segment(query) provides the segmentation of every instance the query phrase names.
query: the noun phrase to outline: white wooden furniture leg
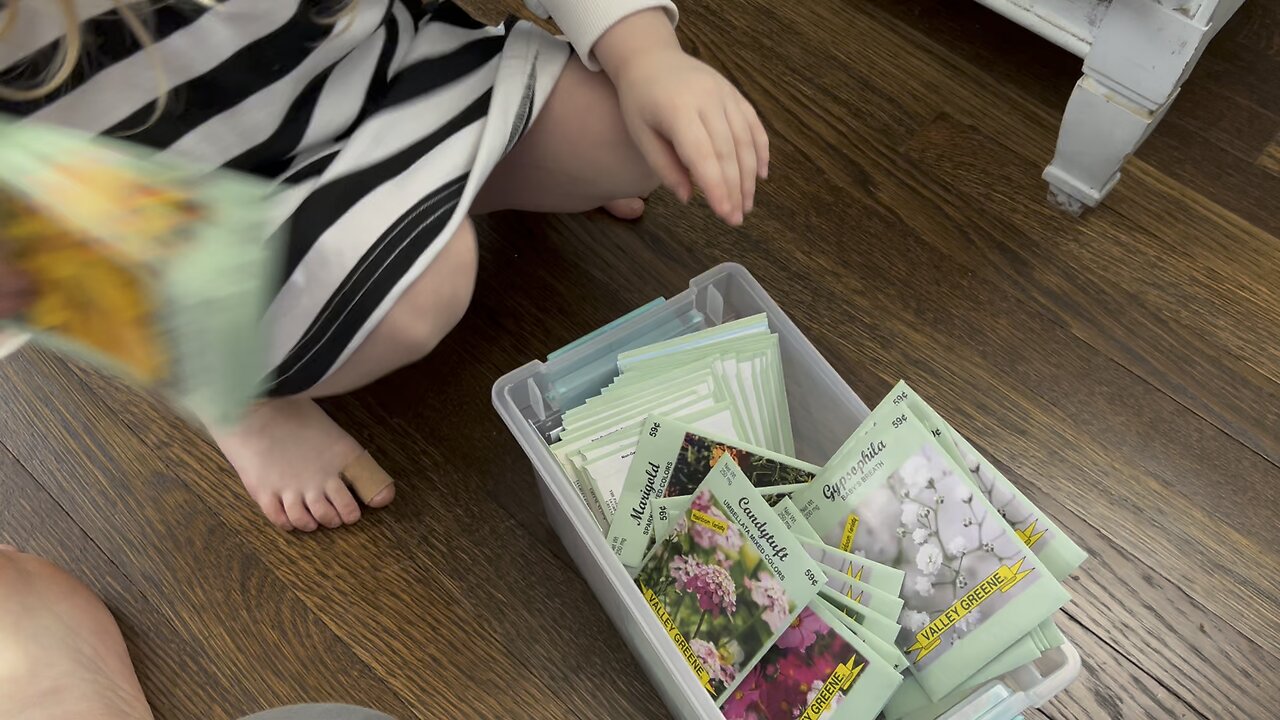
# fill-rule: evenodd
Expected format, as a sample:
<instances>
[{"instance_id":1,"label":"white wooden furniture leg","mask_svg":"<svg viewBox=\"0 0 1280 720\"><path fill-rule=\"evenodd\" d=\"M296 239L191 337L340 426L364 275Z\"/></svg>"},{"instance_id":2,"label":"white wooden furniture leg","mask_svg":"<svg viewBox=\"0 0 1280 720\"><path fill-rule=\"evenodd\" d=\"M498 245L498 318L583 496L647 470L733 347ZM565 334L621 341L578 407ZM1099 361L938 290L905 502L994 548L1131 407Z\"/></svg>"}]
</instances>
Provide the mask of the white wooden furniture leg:
<instances>
[{"instance_id":1,"label":"white wooden furniture leg","mask_svg":"<svg viewBox=\"0 0 1280 720\"><path fill-rule=\"evenodd\" d=\"M1074 214L1099 204L1119 179L1121 166L1143 141L1166 112L1205 46L1243 0L1113 0L1100 24L1085 59L1083 76L1076 84L1064 115L1054 159L1042 175L1049 184L1050 201Z\"/></svg>"}]
</instances>

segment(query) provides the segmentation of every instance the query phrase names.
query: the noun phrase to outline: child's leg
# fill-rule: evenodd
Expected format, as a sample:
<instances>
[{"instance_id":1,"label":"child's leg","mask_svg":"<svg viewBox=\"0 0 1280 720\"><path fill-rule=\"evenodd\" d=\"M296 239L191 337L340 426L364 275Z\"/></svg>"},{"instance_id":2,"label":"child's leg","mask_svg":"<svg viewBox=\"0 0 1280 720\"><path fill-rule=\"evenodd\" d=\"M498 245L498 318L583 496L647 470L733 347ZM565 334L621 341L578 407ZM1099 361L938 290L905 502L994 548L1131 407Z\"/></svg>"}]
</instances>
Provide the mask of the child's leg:
<instances>
[{"instance_id":1,"label":"child's leg","mask_svg":"<svg viewBox=\"0 0 1280 720\"><path fill-rule=\"evenodd\" d=\"M608 204L612 212L619 215L614 200L644 196L656 188L660 182L632 140L623 122L616 91L606 74L589 71L575 56L569 62L532 127L509 155L501 161L481 191L472 209L478 214L507 209L563 213L582 212Z\"/></svg>"},{"instance_id":2,"label":"child's leg","mask_svg":"<svg viewBox=\"0 0 1280 720\"><path fill-rule=\"evenodd\" d=\"M234 430L213 433L214 438L265 515L280 529L311 531L322 525L331 528L356 522L360 517L359 505L338 474L364 451L357 441L331 420L312 399L350 392L425 356L458 323L469 303L474 286L478 257L474 227L467 219L423 274L413 283L364 342L340 368L303 395L260 402ZM394 499L394 486L389 486L367 503L373 507L383 507Z\"/></svg>"},{"instance_id":3,"label":"child's leg","mask_svg":"<svg viewBox=\"0 0 1280 720\"><path fill-rule=\"evenodd\" d=\"M35 556L23 554L6 545L0 545L0 701L4 718L24 720L58 720L66 718L93 718L103 720L144 720L152 717L117 625L109 610L87 587L63 571Z\"/></svg>"}]
</instances>

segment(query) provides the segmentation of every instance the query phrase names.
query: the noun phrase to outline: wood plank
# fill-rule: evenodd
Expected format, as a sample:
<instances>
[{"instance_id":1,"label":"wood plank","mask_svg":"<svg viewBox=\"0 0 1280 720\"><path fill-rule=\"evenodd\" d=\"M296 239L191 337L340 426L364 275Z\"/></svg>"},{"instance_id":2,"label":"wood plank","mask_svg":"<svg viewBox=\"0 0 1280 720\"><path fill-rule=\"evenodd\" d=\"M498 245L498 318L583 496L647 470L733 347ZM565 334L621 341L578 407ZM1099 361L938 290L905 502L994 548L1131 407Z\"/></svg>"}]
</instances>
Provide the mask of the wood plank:
<instances>
[{"instance_id":1,"label":"wood plank","mask_svg":"<svg viewBox=\"0 0 1280 720\"><path fill-rule=\"evenodd\" d=\"M1081 680L1071 687L1071 691L1057 695L1042 708L1047 715L1058 720L1092 720L1099 718L1178 718L1209 720L1218 716L1204 716L1184 702L1138 665L1114 651L1107 640L1071 621L1059 621L1060 627L1081 654L1084 661Z\"/></svg>"},{"instance_id":2,"label":"wood plank","mask_svg":"<svg viewBox=\"0 0 1280 720\"><path fill-rule=\"evenodd\" d=\"M1280 438L1273 432L1280 422L1280 348L1271 340L1272 329L1280 326L1280 288L1253 280L1235 269L1270 264L1280 267L1280 243L1269 256L1254 258L1236 252L1229 267L1216 267L1195 247L1175 247L1105 206L1082 223L1038 202L1039 183L1022 175L1028 167L1010 163L993 169L983 158L1003 151L1000 145L978 130L942 116L912 141L907 153L929 175L907 193L925 186L943 215L922 211L908 216L918 228L939 225L954 228L950 234L932 233L953 257L996 282L1011 282L1039 303L1050 317L1275 463L1280 463ZM900 194L886 194L886 202L911 202Z\"/></svg>"},{"instance_id":3,"label":"wood plank","mask_svg":"<svg viewBox=\"0 0 1280 720\"><path fill-rule=\"evenodd\" d=\"M1270 172L1280 175L1280 133L1274 138L1259 155L1256 161L1257 165Z\"/></svg>"},{"instance_id":4,"label":"wood plank","mask_svg":"<svg viewBox=\"0 0 1280 720\"><path fill-rule=\"evenodd\" d=\"M429 388L418 381L409 394L426 413L386 412L376 390L325 404L332 414L370 448L389 472L405 481L391 509L369 513L356 527L306 536L287 536L269 529L213 446L192 432L170 411L125 389L118 381L81 368L80 375L97 394L107 399L147 446L156 448L168 471L182 478L320 617L422 717L479 712L497 717L589 717L603 711L610 717L652 717L636 709L655 704L651 688L626 653L587 589L555 556L520 535L518 526L482 493L487 478L468 470L467 444L480 451L491 442L475 435L479 418L493 416L482 404L487 395L461 384L430 388L430 403L420 393ZM441 405L470 420L432 431L425 442L411 427L431 428ZM407 387L383 383L378 387L403 399ZM466 377L466 373L449 371L444 377Z\"/></svg>"},{"instance_id":5,"label":"wood plank","mask_svg":"<svg viewBox=\"0 0 1280 720\"><path fill-rule=\"evenodd\" d=\"M228 678L208 671L223 659L200 637L179 632L151 599L143 595L6 448L0 445L0 540L50 561L79 578L104 601L120 625L143 688L157 720L178 720L195 717L230 719L229 708L253 708L257 702L246 685L228 682ZM183 682L199 678L199 682Z\"/></svg>"},{"instance_id":6,"label":"wood plank","mask_svg":"<svg viewBox=\"0 0 1280 720\"><path fill-rule=\"evenodd\" d=\"M1 440L142 593L156 601L170 623L185 636L205 638L213 660L199 676L169 679L175 683L217 682L242 689L253 703L247 706L233 696L210 705L207 712L234 717L276 706L334 698L379 709L404 718L412 717L401 700L344 645L182 482L170 474L147 447L120 426L113 407L100 405L62 361L26 348L0 367Z\"/></svg>"}]
</instances>

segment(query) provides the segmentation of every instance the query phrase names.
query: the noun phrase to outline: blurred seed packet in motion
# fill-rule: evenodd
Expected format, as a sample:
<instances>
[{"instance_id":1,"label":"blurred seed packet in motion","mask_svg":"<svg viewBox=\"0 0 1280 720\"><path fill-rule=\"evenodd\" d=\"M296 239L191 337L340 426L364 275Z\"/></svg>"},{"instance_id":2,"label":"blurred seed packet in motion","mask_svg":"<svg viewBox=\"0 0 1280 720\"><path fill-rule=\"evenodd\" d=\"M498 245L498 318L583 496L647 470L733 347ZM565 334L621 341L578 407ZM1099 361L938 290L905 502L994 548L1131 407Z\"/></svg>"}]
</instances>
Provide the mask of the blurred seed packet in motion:
<instances>
[{"instance_id":1,"label":"blurred seed packet in motion","mask_svg":"<svg viewBox=\"0 0 1280 720\"><path fill-rule=\"evenodd\" d=\"M202 170L152 155L123 143L33 123L16 123L0 119L0 265L22 276L28 287L18 314L0 318L0 333L31 333L36 342L103 367L165 395L210 425L232 424L260 390L266 374L265 345L260 324L279 272L278 248L267 225L268 186L238 173Z\"/></svg>"}]
</instances>

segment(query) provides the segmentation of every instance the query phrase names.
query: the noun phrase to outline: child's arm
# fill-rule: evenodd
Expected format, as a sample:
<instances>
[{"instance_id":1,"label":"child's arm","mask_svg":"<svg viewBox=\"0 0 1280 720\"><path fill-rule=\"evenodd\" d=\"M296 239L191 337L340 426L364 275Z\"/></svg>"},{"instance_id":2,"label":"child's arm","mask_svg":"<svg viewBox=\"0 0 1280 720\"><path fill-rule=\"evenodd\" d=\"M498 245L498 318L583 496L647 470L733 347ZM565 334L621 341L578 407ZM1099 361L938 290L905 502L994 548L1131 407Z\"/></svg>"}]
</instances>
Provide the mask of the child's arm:
<instances>
[{"instance_id":1,"label":"child's arm","mask_svg":"<svg viewBox=\"0 0 1280 720\"><path fill-rule=\"evenodd\" d=\"M656 174L683 201L689 201L696 183L712 208L724 221L738 225L753 206L757 178L767 178L769 157L768 137L753 106L719 73L682 51L674 32L675 8L668 0L540 0L590 67L603 67L615 84L628 130Z\"/></svg>"}]
</instances>

